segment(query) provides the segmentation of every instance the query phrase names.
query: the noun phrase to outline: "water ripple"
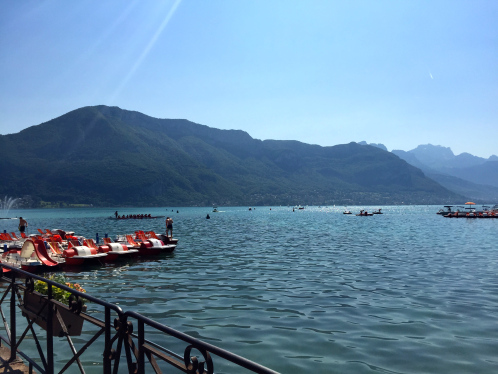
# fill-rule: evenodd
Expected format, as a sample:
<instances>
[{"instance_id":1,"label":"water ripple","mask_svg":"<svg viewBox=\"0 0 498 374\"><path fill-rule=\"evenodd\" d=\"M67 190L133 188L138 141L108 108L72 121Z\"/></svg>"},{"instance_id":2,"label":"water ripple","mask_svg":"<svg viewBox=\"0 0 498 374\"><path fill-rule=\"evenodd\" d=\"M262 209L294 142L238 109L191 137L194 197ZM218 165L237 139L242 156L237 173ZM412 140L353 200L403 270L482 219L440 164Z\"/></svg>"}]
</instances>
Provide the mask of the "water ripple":
<instances>
[{"instance_id":1,"label":"water ripple","mask_svg":"<svg viewBox=\"0 0 498 374\"><path fill-rule=\"evenodd\" d=\"M303 211L292 212L292 208L228 208L205 219L210 210L205 208L182 208L126 209L128 214L135 213L174 214L175 233L180 239L180 244L173 254L155 259L134 262L124 266L107 266L90 270L72 270L68 276L84 285L88 292L120 305L124 309L132 309L176 329L234 352L284 373L476 373L498 373L496 317L498 313L498 259L496 255L496 234L498 220L448 220L435 214L439 207L396 207L383 207L384 215L371 217L343 216L343 207L309 207ZM105 219L117 209L83 209L79 210L35 210L21 211L33 228L69 228L88 236L131 232L135 229L165 231L162 219L143 222L118 222ZM17 221L3 223L7 232L16 230ZM216 372L234 372L221 364L216 364Z\"/></svg>"}]
</instances>

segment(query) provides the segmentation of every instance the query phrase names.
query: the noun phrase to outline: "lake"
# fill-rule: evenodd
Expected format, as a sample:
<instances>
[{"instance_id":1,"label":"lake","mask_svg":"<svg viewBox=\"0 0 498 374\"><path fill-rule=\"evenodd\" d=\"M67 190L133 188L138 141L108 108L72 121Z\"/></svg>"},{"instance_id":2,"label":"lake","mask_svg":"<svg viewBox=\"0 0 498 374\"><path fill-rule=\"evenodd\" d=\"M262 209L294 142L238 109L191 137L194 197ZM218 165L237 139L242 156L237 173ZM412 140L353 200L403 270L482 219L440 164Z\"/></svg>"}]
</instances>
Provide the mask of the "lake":
<instances>
[{"instance_id":1,"label":"lake","mask_svg":"<svg viewBox=\"0 0 498 374\"><path fill-rule=\"evenodd\" d=\"M123 310L134 310L168 326L284 373L498 373L498 280L497 241L498 219L449 219L435 214L440 206L382 206L383 215L364 217L342 214L346 207L309 207L293 212L291 207L218 207L219 213L213 213L211 208L141 208L10 210L9 217L23 216L29 222L28 233L37 233L36 228L65 229L90 237L128 233L138 230L164 232L164 219L115 221L106 219L118 209L119 214L146 213L171 216L174 221L174 236L180 240L175 252L152 260L131 262L122 266L105 266L67 273L69 279L80 283L90 294L120 305ZM18 220L0 220L0 230L17 231ZM362 208L371 211L379 207L347 207L355 214ZM96 366L102 360L97 355Z\"/></svg>"}]
</instances>

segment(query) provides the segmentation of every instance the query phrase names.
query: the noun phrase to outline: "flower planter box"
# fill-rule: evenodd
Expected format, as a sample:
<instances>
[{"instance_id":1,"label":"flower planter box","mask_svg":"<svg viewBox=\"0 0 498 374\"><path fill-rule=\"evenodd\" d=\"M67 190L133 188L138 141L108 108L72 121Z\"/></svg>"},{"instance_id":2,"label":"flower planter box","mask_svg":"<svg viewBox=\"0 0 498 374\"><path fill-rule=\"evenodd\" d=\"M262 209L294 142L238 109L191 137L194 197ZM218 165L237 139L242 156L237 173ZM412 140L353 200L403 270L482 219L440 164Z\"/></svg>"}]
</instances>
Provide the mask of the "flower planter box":
<instances>
[{"instance_id":1,"label":"flower planter box","mask_svg":"<svg viewBox=\"0 0 498 374\"><path fill-rule=\"evenodd\" d=\"M50 306L47 295L41 294L35 291L31 292L27 291L24 292L23 303L20 305L23 315L27 317L45 330L47 330L48 309ZM77 336L81 335L84 317L70 310L68 306L52 299L52 305L54 308L52 321L53 331L53 335L61 337L64 336L64 331L57 317L56 311L58 311L65 326L68 332L69 336ZM85 312L88 307L84 304L81 311Z\"/></svg>"}]
</instances>

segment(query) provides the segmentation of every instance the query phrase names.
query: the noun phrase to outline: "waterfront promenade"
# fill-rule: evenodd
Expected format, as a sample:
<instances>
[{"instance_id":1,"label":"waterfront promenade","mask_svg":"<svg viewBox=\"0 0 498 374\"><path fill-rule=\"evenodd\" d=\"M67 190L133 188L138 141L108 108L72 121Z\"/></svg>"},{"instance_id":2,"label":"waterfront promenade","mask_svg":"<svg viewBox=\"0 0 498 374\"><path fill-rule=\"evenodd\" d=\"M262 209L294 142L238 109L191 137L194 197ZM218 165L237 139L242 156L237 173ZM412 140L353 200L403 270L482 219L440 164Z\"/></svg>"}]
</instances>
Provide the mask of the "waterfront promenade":
<instances>
[{"instance_id":1,"label":"waterfront promenade","mask_svg":"<svg viewBox=\"0 0 498 374\"><path fill-rule=\"evenodd\" d=\"M17 358L13 362L9 363L8 360L10 356L10 349L4 346L0 346L0 373L18 374L29 373L29 368L24 363L21 359ZM34 369L31 373L35 373Z\"/></svg>"}]
</instances>

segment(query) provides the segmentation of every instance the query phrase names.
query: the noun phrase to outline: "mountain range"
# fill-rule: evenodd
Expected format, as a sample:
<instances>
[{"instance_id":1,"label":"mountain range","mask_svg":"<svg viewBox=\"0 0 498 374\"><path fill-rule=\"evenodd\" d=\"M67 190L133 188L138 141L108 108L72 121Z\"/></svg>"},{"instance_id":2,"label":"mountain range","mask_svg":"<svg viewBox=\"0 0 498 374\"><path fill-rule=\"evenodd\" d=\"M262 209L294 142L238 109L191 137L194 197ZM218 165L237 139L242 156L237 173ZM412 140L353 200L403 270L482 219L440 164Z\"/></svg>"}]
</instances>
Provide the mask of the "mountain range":
<instances>
[{"instance_id":1,"label":"mountain range","mask_svg":"<svg viewBox=\"0 0 498 374\"><path fill-rule=\"evenodd\" d=\"M498 156L492 155L488 159L480 157L467 153L455 155L451 148L438 145L427 144L421 145L410 151L396 150L391 151L396 155L410 164L422 170L424 174L440 184L449 190L474 200L487 203L498 201ZM374 146L387 151L386 145L362 141L358 144Z\"/></svg>"},{"instance_id":2,"label":"mountain range","mask_svg":"<svg viewBox=\"0 0 498 374\"><path fill-rule=\"evenodd\" d=\"M425 175L421 169L412 165L396 154L375 146L352 143L326 147L291 141L253 139L248 133L238 130L220 130L181 119L157 119L141 113L108 106L94 106L77 109L47 122L27 128L18 133L0 136L0 171L2 178L0 194L28 199L31 206L39 206L43 201L104 206L199 206L222 205L285 205L431 204L460 203L465 199L464 194L451 191Z\"/></svg>"},{"instance_id":3,"label":"mountain range","mask_svg":"<svg viewBox=\"0 0 498 374\"><path fill-rule=\"evenodd\" d=\"M493 155L487 159L466 153L455 155L450 148L428 144L426 145L421 145L410 151L393 150L392 152L412 165L417 167L423 171L425 175L438 182L443 186L456 193L467 196L472 199L490 202L498 201L498 157Z\"/></svg>"}]
</instances>

